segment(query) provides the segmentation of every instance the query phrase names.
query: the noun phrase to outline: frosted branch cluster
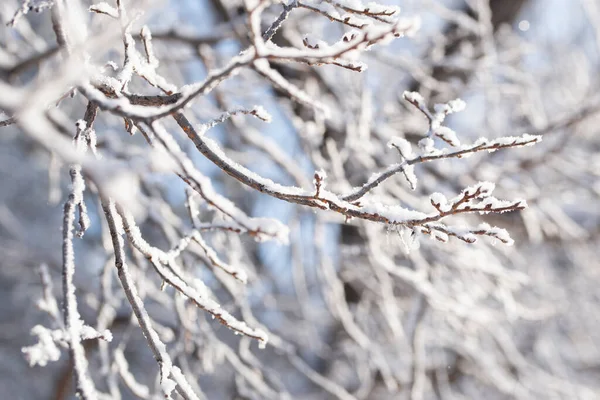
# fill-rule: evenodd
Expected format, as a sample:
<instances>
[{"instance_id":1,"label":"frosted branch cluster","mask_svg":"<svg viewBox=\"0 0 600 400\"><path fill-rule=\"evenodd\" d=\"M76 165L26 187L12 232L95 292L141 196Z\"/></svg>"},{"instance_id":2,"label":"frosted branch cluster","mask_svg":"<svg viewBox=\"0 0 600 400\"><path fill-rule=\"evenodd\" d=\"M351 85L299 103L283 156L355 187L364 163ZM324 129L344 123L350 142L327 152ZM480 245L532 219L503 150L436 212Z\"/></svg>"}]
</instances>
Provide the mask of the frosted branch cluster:
<instances>
[{"instance_id":1,"label":"frosted branch cluster","mask_svg":"<svg viewBox=\"0 0 600 400\"><path fill-rule=\"evenodd\" d=\"M31 329L38 342L21 350L30 366L58 362L63 348L69 352L77 394L83 399L120 398L124 387L137 398L202 399L218 394L261 399L300 398L304 389L341 399L378 398L378 392L424 400L426 391L445 399L463 375L468 389L484 383L508 398L534 398L548 386L556 396L569 392L588 395L586 387L571 384L525 358L511 331L514 320L540 321L557 310L526 305L516 299L531 282L529 275L511 266L512 250L503 245L519 245L519 237L511 237L511 219L523 219L532 193L515 178L514 161L539 148L544 130L530 134L501 130L477 135L465 128L480 110L435 82L435 68L460 65L424 65L402 59L403 46L419 46L421 18L394 6L350 0L254 0L215 2L219 21L210 36L153 26L152 2L123 0L99 2L25 0L6 23L29 40L34 53L0 60L8 66L0 81L1 130L15 128L69 171L62 220L62 300L56 300L48 267L41 268L42 297L37 304L51 322ZM437 5L435 11L487 44L493 41L482 10L459 16ZM34 10L47 19L52 44L36 45L27 14ZM129 357L142 337L156 363L141 368ZM390 85L381 65L405 68L415 83L397 79ZM76 278L95 267L97 281L86 286ZM476 74L483 60L467 64ZM35 71L25 85L23 71ZM217 377L206 384L199 375ZM295 387L290 376L302 378Z\"/></svg>"}]
</instances>

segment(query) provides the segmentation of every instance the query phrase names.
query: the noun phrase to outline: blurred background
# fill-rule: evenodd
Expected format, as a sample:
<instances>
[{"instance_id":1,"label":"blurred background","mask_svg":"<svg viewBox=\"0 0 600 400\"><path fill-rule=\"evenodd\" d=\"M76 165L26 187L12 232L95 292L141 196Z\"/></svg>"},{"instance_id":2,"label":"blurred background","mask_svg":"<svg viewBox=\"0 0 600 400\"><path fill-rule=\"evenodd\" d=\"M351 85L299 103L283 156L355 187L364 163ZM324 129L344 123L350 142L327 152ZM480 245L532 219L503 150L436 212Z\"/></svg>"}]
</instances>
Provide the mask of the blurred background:
<instances>
[{"instance_id":1,"label":"blurred background","mask_svg":"<svg viewBox=\"0 0 600 400\"><path fill-rule=\"evenodd\" d=\"M394 399L600 399L600 270L598 238L600 223L600 74L600 3L594 0L396 0L383 3L400 7L402 17L421 17L421 29L412 37L373 47L359 58L369 66L362 74L332 65L272 63L274 70L333 111L327 120L251 69L243 70L185 110L195 124L210 121L228 109L261 105L274 117L270 125L246 116L225 121L205 134L219 142L228 156L251 170L278 183L311 188L315 170L327 171L327 189L342 194L400 159L386 144L396 135L416 144L427 132L427 119L401 97L404 91L418 91L431 105L461 98L467 103L466 111L448 116L447 123L464 143L526 133L544 135L542 144L415 166L419 185L414 192L400 174L371 192L370 199L431 213L430 194L440 192L451 198L478 181L495 181L498 199L524 198L530 207L520 212L450 218L454 225L487 223L507 229L516 243L512 247L483 238L471 245L452 238L446 244L369 221L345 221L342 216L294 205L245 188L197 152L175 124L164 123L200 171L211 178L214 188L251 216L276 218L290 227L290 244L258 243L248 235L216 230L204 236L221 258L248 271L250 281L244 286L216 271L198 249L182 254L182 262L189 274L201 279L224 308L250 325L268 329L272 342L263 351L247 338L238 337L174 294L172 287L161 292L161 282L142 255L128 248L128 257L149 312L174 359L203 398ZM0 393L11 399L71 399L74 395L68 352L46 366L29 366L21 349L37 342L30 332L37 323L53 328L54 320L36 306L42 292L39 266L46 264L60 305L61 281L62 210L69 188L68 166L15 125L0 127ZM92 226L75 244L77 293L83 321L95 327L106 304L113 310L107 324L114 337L112 343L84 342L96 388L111 398L156 398L158 368L133 316L116 277L103 215L93 188L85 194ZM125 1L129 10L144 10L134 29L149 25L161 75L177 87L199 81L248 46L247 13L239 0ZM120 118L101 111L95 124L99 152L139 172L139 194L144 211L136 216L147 241L167 251L192 227L186 210L186 185L171 174L138 169L149 149L141 135L128 135ZM7 26L22 2L6 0L0 4L0 79L9 86L30 88L53 77L60 65L49 11L29 12L12 27ZM281 46L297 45L306 36L332 43L350 28L301 6L293 10L272 41ZM124 60L117 22L102 14L84 13L82 17L91 35L117 33L91 55L97 65ZM81 94L63 99L59 108L73 132L88 103ZM221 222L216 212L196 198L202 222ZM272 4L262 15L264 28L281 14L281 4ZM159 93L143 82L131 82L130 91L147 94ZM125 378L127 370L150 392L136 391ZM116 360L117 347L129 362L126 368ZM196 328L191 331L180 322L182 315ZM357 7L361 4L345 0L337 6Z\"/></svg>"}]
</instances>

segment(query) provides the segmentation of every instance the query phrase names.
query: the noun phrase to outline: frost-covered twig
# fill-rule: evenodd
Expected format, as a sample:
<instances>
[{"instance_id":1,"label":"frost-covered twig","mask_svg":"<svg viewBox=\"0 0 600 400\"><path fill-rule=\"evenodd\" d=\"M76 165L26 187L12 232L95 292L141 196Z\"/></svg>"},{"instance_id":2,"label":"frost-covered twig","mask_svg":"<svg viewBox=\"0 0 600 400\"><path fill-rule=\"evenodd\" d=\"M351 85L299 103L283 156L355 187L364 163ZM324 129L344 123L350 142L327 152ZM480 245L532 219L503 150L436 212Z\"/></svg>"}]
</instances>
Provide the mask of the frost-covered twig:
<instances>
[{"instance_id":1,"label":"frost-covered twig","mask_svg":"<svg viewBox=\"0 0 600 400\"><path fill-rule=\"evenodd\" d=\"M210 313L213 317L218 319L222 324L235 331L258 340L261 348L265 346L268 340L266 333L260 330L250 328L243 322L239 321L221 307L218 303L204 295L186 282L185 278L171 271L164 266L174 266L174 260L167 254L151 246L142 238L141 234L132 217L129 213L122 211L120 213L128 238L135 248L141 251L151 262L157 272L165 282L172 286L191 300L199 307ZM175 270L179 272L180 268L175 266ZM240 272L233 271L234 274L240 274Z\"/></svg>"},{"instance_id":2,"label":"frost-covered twig","mask_svg":"<svg viewBox=\"0 0 600 400\"><path fill-rule=\"evenodd\" d=\"M360 1L349 1L323 0L326 2L347 12L360 15L363 15L384 23L392 23L389 18L399 14L400 9L396 6L382 5L374 3L370 3L366 6L362 5Z\"/></svg>"},{"instance_id":3,"label":"frost-covered twig","mask_svg":"<svg viewBox=\"0 0 600 400\"><path fill-rule=\"evenodd\" d=\"M328 48L299 50L294 48L281 48L271 44L263 43L262 37L255 36L257 41L254 46L243 51L222 68L211 71L204 81L180 89L181 96L176 103L154 108L137 106L124 98L116 99L105 99L89 86L83 88L83 93L91 100L95 101L103 108L121 116L136 120L153 120L165 117L180 110L199 95L206 95L217 85L234 74L240 69L254 64L256 68L263 65L259 62L263 60L278 61L292 61L313 64L336 64L356 69L355 63L343 61L340 57L348 53L364 50L375 44L389 40L413 32L418 26L417 21L407 20L403 20L383 29L367 31L354 35L349 40L342 40L334 46L329 46ZM291 84L283 85L284 88ZM257 10L258 15L261 10Z\"/></svg>"},{"instance_id":4,"label":"frost-covered twig","mask_svg":"<svg viewBox=\"0 0 600 400\"><path fill-rule=\"evenodd\" d=\"M88 363L81 340L83 322L77 309L77 299L73 279L75 271L75 263L73 245L73 226L75 218L75 208L78 203L77 198L77 190L75 187L64 206L63 229L63 303L63 309L65 329L68 336L68 340L70 355L76 380L76 390L79 396L86 400L90 400L97 399L97 393L93 382L89 376L88 369Z\"/></svg>"},{"instance_id":5,"label":"frost-covered twig","mask_svg":"<svg viewBox=\"0 0 600 400\"><path fill-rule=\"evenodd\" d=\"M202 249L213 266L221 269L242 283L247 283L247 273L244 269L235 267L228 264L221 260L217 254L204 240L197 229L180 239L179 243L176 247L169 251L163 251L151 245L144 240L131 214L124 210L120 210L125 226L125 231L132 245L147 258L154 260L168 266L176 263L176 259L189 245L192 241L198 244ZM175 267L176 270L182 270L178 267Z\"/></svg>"},{"instance_id":6,"label":"frost-covered twig","mask_svg":"<svg viewBox=\"0 0 600 400\"><path fill-rule=\"evenodd\" d=\"M133 394L138 397L142 399L149 399L149 388L145 385L138 382L131 372L126 358L123 352L119 347L114 352L114 362L116 365L119 373L124 383Z\"/></svg>"},{"instance_id":7,"label":"frost-covered twig","mask_svg":"<svg viewBox=\"0 0 600 400\"><path fill-rule=\"evenodd\" d=\"M320 8L298 0L298 7L302 8L324 15L332 21L340 23L348 26L354 28L361 29L367 26L367 23L362 21L356 21L352 20L349 16L343 19L338 16Z\"/></svg>"},{"instance_id":8,"label":"frost-covered twig","mask_svg":"<svg viewBox=\"0 0 600 400\"><path fill-rule=\"evenodd\" d=\"M399 164L392 165L381 172L374 174L365 184L360 187L355 189L350 193L341 197L345 201L352 202L357 201L384 181L398 173L404 171L406 167L426 162L444 159L465 157L477 152L484 151L493 152L497 150L515 147L530 146L542 141L542 136L524 134L516 137L507 137L491 140L481 138L471 145L465 145L461 146L460 150L452 151L445 149L435 151L408 159ZM410 148L410 144L404 139L400 138L396 138L395 144L400 141Z\"/></svg>"},{"instance_id":9,"label":"frost-covered twig","mask_svg":"<svg viewBox=\"0 0 600 400\"><path fill-rule=\"evenodd\" d=\"M324 115L329 115L329 109L322 103L320 101L313 98L303 90L298 87L287 80L278 72L270 66L266 60L259 60L254 63L255 70L272 83L277 88L289 94L290 97L299 103L307 106L313 108Z\"/></svg>"},{"instance_id":10,"label":"frost-covered twig","mask_svg":"<svg viewBox=\"0 0 600 400\"><path fill-rule=\"evenodd\" d=\"M161 381L161 387L166 397L169 396L175 388L185 400L197 400L198 398L193 392L189 390L190 387L183 375L173 373L174 367L165 345L160 339L157 333L152 326L150 318L138 293L132 277L130 273L125 259L123 239L119 233L120 229L118 225L117 214L114 204L108 200L104 200L102 206L108 226L115 256L115 265L119 279L129 302L152 352L159 365Z\"/></svg>"},{"instance_id":11,"label":"frost-covered twig","mask_svg":"<svg viewBox=\"0 0 600 400\"><path fill-rule=\"evenodd\" d=\"M461 213L482 212L503 212L523 209L526 203L521 200L512 203L483 201L481 205L470 205L467 207L457 208L434 215L429 215L400 207L391 207L380 204L367 204L363 205L352 203L325 190L321 190L318 197L299 188L281 186L250 171L231 160L209 139L198 134L183 114L179 113L174 117L187 135L195 144L197 149L222 170L242 183L259 191L289 202L334 211L349 217L381 222L388 224L414 227L437 221L447 216ZM492 151L503 147L510 147L520 142L518 138L510 138L510 140L500 140L499 142L490 144L485 143L478 145ZM539 137L521 139L525 142L531 144L537 142ZM473 198L477 198L481 194L477 192ZM473 152L473 149L469 149L464 152ZM444 158L441 154L438 158ZM465 193L470 193L467 189Z\"/></svg>"},{"instance_id":12,"label":"frost-covered twig","mask_svg":"<svg viewBox=\"0 0 600 400\"><path fill-rule=\"evenodd\" d=\"M288 230L284 225L277 221L272 219L250 218L229 200L220 195L215 192L209 179L202 175L195 167L176 142L160 124L155 123L150 127L165 148L172 156L174 162L178 165L181 170L180 177L207 201L207 203L221 212L233 220L239 227L240 232L244 231L253 236L258 240L273 239L283 242L287 242ZM184 131L192 133L200 138L196 131L183 114L177 113L174 117L176 121L185 127Z\"/></svg>"},{"instance_id":13,"label":"frost-covered twig","mask_svg":"<svg viewBox=\"0 0 600 400\"><path fill-rule=\"evenodd\" d=\"M456 133L448 127L442 125L446 117L450 114L462 111L466 105L461 99L456 99L444 104L435 104L433 113L429 108L424 98L418 92L403 92L403 98L414 106L425 115L429 122L429 129L427 133L427 137L437 136L438 137L453 147L460 146L460 142L456 136Z\"/></svg>"},{"instance_id":14,"label":"frost-covered twig","mask_svg":"<svg viewBox=\"0 0 600 400\"><path fill-rule=\"evenodd\" d=\"M377 29L363 31L359 31L351 35L344 35L340 41L330 46L321 46L317 48L298 49L291 47L278 47L274 45L265 46L262 53L259 56L270 60L302 62L312 64L324 64L331 63L352 52L365 50L378 43L385 43L389 40L411 34L419 27L419 20L401 20L394 24Z\"/></svg>"},{"instance_id":15,"label":"frost-covered twig","mask_svg":"<svg viewBox=\"0 0 600 400\"><path fill-rule=\"evenodd\" d=\"M291 12L294 8L298 7L299 3L297 0L293 0L287 4L283 4L283 10L279 16L263 34L262 37L263 41L267 42L272 39L272 38L282 25L283 23L288 17Z\"/></svg>"},{"instance_id":16,"label":"frost-covered twig","mask_svg":"<svg viewBox=\"0 0 600 400\"><path fill-rule=\"evenodd\" d=\"M92 12L100 14L103 14L115 19L119 19L119 10L109 5L108 3L104 2L100 2L90 6L88 9L91 13Z\"/></svg>"},{"instance_id":17,"label":"frost-covered twig","mask_svg":"<svg viewBox=\"0 0 600 400\"><path fill-rule=\"evenodd\" d=\"M37 304L40 309L48 313L54 320L57 324L62 325L63 321L61 320L60 313L56 299L53 293L53 286L52 282L48 268L46 264L40 264L39 270L43 291L43 295Z\"/></svg>"},{"instance_id":18,"label":"frost-covered twig","mask_svg":"<svg viewBox=\"0 0 600 400\"><path fill-rule=\"evenodd\" d=\"M220 116L202 125L201 130L202 131L208 130L216 126L237 115L251 115L265 122L271 122L271 117L261 106L257 106L251 109L243 108L239 108L231 110L225 112Z\"/></svg>"},{"instance_id":19,"label":"frost-covered twig","mask_svg":"<svg viewBox=\"0 0 600 400\"><path fill-rule=\"evenodd\" d=\"M11 20L7 24L7 26L12 27L24 16L31 11L38 13L53 6L54 6L54 0L23 0L21 6L15 13Z\"/></svg>"},{"instance_id":20,"label":"frost-covered twig","mask_svg":"<svg viewBox=\"0 0 600 400\"><path fill-rule=\"evenodd\" d=\"M230 265L226 263L220 259L215 251L206 243L202 237L199 232L195 231L190 236L202 249L213 266L219 268L236 279L242 283L247 283L248 277L246 271L240 268L235 267Z\"/></svg>"}]
</instances>

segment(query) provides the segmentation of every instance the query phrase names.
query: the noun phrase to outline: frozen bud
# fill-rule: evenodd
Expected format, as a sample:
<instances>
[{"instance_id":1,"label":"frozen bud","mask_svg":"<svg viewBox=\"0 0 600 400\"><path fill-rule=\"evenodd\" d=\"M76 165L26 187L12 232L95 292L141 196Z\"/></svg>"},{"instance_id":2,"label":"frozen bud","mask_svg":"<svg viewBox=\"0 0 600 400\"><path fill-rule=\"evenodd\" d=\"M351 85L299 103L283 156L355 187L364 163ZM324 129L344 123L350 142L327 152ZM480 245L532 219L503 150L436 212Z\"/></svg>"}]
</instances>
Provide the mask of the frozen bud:
<instances>
[{"instance_id":1,"label":"frozen bud","mask_svg":"<svg viewBox=\"0 0 600 400\"><path fill-rule=\"evenodd\" d=\"M388 148L396 148L405 159L409 159L414 158L414 154L412 149L412 145L405 138L399 137L392 137L387 144Z\"/></svg>"},{"instance_id":2,"label":"frozen bud","mask_svg":"<svg viewBox=\"0 0 600 400\"><path fill-rule=\"evenodd\" d=\"M460 146L460 141L457 136L455 132L451 129L442 125L434 130L434 134L443 140L450 145L455 147Z\"/></svg>"},{"instance_id":3,"label":"frozen bud","mask_svg":"<svg viewBox=\"0 0 600 400\"><path fill-rule=\"evenodd\" d=\"M478 185L479 190L480 194L479 198L484 198L490 196L494 190L495 189L495 185L493 182L489 182L485 181L487 182L480 182Z\"/></svg>"},{"instance_id":4,"label":"frozen bud","mask_svg":"<svg viewBox=\"0 0 600 400\"><path fill-rule=\"evenodd\" d=\"M315 181L324 181L327 177L327 173L322 169L319 170L314 173L314 177Z\"/></svg>"},{"instance_id":5,"label":"frozen bud","mask_svg":"<svg viewBox=\"0 0 600 400\"><path fill-rule=\"evenodd\" d=\"M446 212L450 210L452 206L448 204L448 200L447 199L442 193L436 192L430 195L430 201L433 206L437 209L442 212Z\"/></svg>"},{"instance_id":6,"label":"frozen bud","mask_svg":"<svg viewBox=\"0 0 600 400\"><path fill-rule=\"evenodd\" d=\"M462 100L459 98L456 99L451 101L447 104L451 110L452 113L454 113L462 111L466 108L466 103Z\"/></svg>"},{"instance_id":7,"label":"frozen bud","mask_svg":"<svg viewBox=\"0 0 600 400\"><path fill-rule=\"evenodd\" d=\"M426 103L422 95L417 92L411 92L405 91L403 94L403 98L409 102L419 107L420 108L426 107Z\"/></svg>"},{"instance_id":8,"label":"frozen bud","mask_svg":"<svg viewBox=\"0 0 600 400\"><path fill-rule=\"evenodd\" d=\"M435 150L434 140L428 137L427 138L421 139L418 143L418 147L420 148L422 152L426 154L431 152Z\"/></svg>"},{"instance_id":9,"label":"frozen bud","mask_svg":"<svg viewBox=\"0 0 600 400\"><path fill-rule=\"evenodd\" d=\"M256 105L258 106L254 106L251 112L252 115L263 121L268 123L272 122L272 117L262 106Z\"/></svg>"},{"instance_id":10,"label":"frozen bud","mask_svg":"<svg viewBox=\"0 0 600 400\"><path fill-rule=\"evenodd\" d=\"M347 32L343 35L342 40L344 42L349 42L353 40L357 37L357 32L356 30L352 30Z\"/></svg>"}]
</instances>

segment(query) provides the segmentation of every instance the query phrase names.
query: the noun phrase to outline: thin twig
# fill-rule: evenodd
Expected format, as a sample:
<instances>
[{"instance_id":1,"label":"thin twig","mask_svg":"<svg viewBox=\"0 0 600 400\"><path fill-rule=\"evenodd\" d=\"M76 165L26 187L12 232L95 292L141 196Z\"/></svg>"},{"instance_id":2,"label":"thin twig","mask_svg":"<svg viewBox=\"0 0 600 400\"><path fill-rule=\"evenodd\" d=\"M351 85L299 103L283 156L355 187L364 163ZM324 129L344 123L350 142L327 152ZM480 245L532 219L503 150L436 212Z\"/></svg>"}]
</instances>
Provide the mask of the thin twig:
<instances>
[{"instance_id":1,"label":"thin twig","mask_svg":"<svg viewBox=\"0 0 600 400\"><path fill-rule=\"evenodd\" d=\"M375 175L369 181L359 188L354 190L352 193L342 196L341 199L350 202L355 202L386 180L396 174L403 171L406 166L443 159L454 158L459 158L474 153L482 151L492 151L509 148L527 146L538 142L542 139L537 136L527 137L526 140L503 144L492 141L479 144L475 144L469 147L457 151L445 153L441 152L428 155L422 155L393 166L389 167L385 170Z\"/></svg>"},{"instance_id":2,"label":"thin twig","mask_svg":"<svg viewBox=\"0 0 600 400\"><path fill-rule=\"evenodd\" d=\"M177 384L176 390L185 400L198 400L198 397L189 389L190 387L184 376L180 374L173 373L174 366L164 344L152 326L151 320L138 293L133 279L130 273L125 259L123 239L119 233L119 229L115 218L116 212L114 204L110 201L103 200L102 206L108 226L115 255L115 266L117 270L118 277L122 285L127 298L151 350L160 367L161 379L164 383L171 375Z\"/></svg>"},{"instance_id":3,"label":"thin twig","mask_svg":"<svg viewBox=\"0 0 600 400\"><path fill-rule=\"evenodd\" d=\"M299 4L297 0L295 0L287 4L283 4L283 11L279 16L267 30L262 36L263 41L267 42L272 39L272 38L278 30L294 8L298 7Z\"/></svg>"},{"instance_id":4,"label":"thin twig","mask_svg":"<svg viewBox=\"0 0 600 400\"><path fill-rule=\"evenodd\" d=\"M63 298L64 300L63 309L65 329L68 335L69 352L73 367L77 394L84 400L93 400L98 398L93 383L88 374L87 368L88 364L86 359L84 347L81 343L81 328L82 324L80 315L77 309L77 301L73 279L75 271L73 240L73 226L75 218L75 209L76 203L75 194L71 193L64 207L63 230Z\"/></svg>"}]
</instances>

